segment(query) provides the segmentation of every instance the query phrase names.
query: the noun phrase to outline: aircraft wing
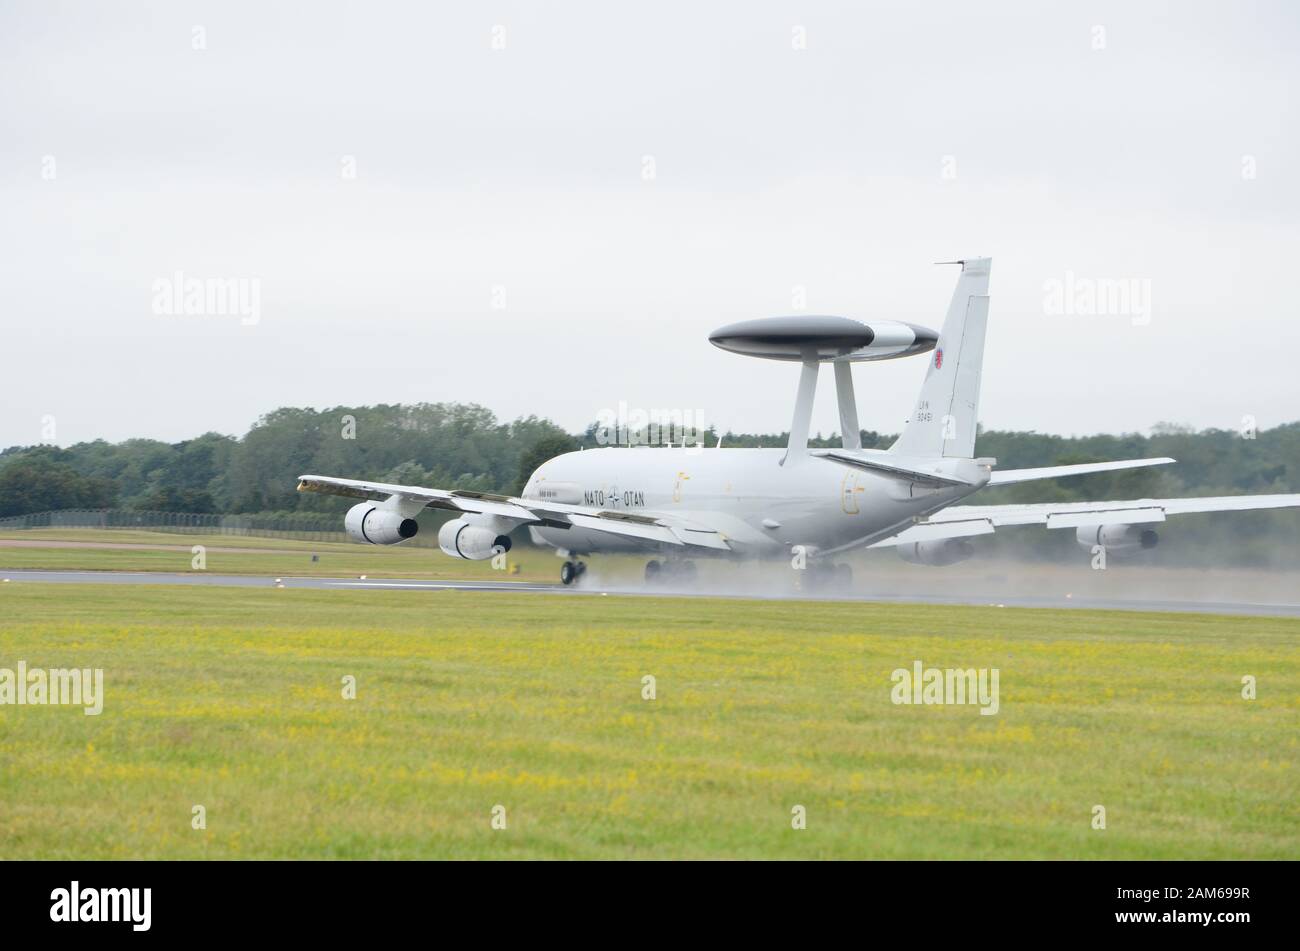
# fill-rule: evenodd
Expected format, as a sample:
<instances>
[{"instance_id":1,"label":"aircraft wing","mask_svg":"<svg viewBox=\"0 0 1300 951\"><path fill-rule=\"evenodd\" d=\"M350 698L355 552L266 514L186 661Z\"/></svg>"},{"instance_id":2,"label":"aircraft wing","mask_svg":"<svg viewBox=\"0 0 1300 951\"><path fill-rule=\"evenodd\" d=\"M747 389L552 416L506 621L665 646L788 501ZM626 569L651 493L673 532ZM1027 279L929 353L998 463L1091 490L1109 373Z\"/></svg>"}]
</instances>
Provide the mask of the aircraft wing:
<instances>
[{"instance_id":1,"label":"aircraft wing","mask_svg":"<svg viewBox=\"0 0 1300 951\"><path fill-rule=\"evenodd\" d=\"M1016 504L981 506L954 506L941 510L899 533L868 546L873 548L890 547L910 543L991 533L998 527L1037 524L1053 529L1112 524L1140 524L1162 522L1169 516L1182 514L1300 507L1300 494L1131 500L1125 501Z\"/></svg>"},{"instance_id":2,"label":"aircraft wing","mask_svg":"<svg viewBox=\"0 0 1300 951\"><path fill-rule=\"evenodd\" d=\"M398 498L410 515L426 507L458 512L493 515L523 524L581 528L671 545L698 547L729 551L730 547L723 533L680 516L606 509L465 490L446 490L303 474L298 480L298 490L365 499L381 496Z\"/></svg>"}]
</instances>

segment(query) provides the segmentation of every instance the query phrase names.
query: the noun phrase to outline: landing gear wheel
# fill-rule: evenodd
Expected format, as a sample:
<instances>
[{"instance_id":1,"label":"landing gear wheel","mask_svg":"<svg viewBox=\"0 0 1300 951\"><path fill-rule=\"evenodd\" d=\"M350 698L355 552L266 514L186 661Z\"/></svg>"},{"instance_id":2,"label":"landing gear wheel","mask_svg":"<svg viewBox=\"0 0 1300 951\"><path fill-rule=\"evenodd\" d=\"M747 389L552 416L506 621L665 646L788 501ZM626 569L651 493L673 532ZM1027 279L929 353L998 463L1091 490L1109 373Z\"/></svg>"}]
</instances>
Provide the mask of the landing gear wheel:
<instances>
[{"instance_id":1,"label":"landing gear wheel","mask_svg":"<svg viewBox=\"0 0 1300 951\"><path fill-rule=\"evenodd\" d=\"M587 565L582 562L575 562L576 577L580 578L587 572Z\"/></svg>"},{"instance_id":2,"label":"landing gear wheel","mask_svg":"<svg viewBox=\"0 0 1300 951\"><path fill-rule=\"evenodd\" d=\"M696 564L692 561L684 561L680 567L680 577L686 582L690 583L695 581L697 576Z\"/></svg>"},{"instance_id":3,"label":"landing gear wheel","mask_svg":"<svg viewBox=\"0 0 1300 951\"><path fill-rule=\"evenodd\" d=\"M851 585L852 577L852 571L850 566L846 564L833 564L825 562L809 564L804 574L805 579L803 590L811 593L815 592L834 591L846 589Z\"/></svg>"},{"instance_id":4,"label":"landing gear wheel","mask_svg":"<svg viewBox=\"0 0 1300 951\"><path fill-rule=\"evenodd\" d=\"M580 573L578 569L578 564L566 560L561 567L560 576L561 583L567 586L572 585Z\"/></svg>"},{"instance_id":5,"label":"landing gear wheel","mask_svg":"<svg viewBox=\"0 0 1300 951\"><path fill-rule=\"evenodd\" d=\"M652 559L646 563L644 571L645 571L644 577L646 584L654 584L660 579L662 566L659 561Z\"/></svg>"}]
</instances>

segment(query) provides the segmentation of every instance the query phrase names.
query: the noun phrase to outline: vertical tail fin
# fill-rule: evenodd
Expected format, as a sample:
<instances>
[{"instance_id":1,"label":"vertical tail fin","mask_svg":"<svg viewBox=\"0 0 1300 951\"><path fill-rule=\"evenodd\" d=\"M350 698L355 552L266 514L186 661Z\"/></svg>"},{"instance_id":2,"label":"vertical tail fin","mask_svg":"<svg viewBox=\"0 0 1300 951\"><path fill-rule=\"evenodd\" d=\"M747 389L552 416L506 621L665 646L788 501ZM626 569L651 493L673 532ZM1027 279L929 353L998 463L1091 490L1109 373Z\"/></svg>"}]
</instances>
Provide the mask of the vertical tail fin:
<instances>
[{"instance_id":1,"label":"vertical tail fin","mask_svg":"<svg viewBox=\"0 0 1300 951\"><path fill-rule=\"evenodd\" d=\"M980 383L989 300L988 287L991 258L962 260L962 270L913 413L890 451L913 456L973 458Z\"/></svg>"}]
</instances>

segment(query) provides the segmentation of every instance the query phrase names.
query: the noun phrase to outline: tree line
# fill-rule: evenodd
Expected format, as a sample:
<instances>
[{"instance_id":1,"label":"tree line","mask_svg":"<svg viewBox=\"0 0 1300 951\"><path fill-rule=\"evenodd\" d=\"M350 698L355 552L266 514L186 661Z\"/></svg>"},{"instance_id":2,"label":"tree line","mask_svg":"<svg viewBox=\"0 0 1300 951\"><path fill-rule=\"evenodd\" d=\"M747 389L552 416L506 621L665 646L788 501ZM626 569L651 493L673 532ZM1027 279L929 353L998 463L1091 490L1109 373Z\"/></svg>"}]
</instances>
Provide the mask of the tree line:
<instances>
[{"instance_id":1,"label":"tree line","mask_svg":"<svg viewBox=\"0 0 1300 951\"><path fill-rule=\"evenodd\" d=\"M69 508L111 508L204 513L337 512L347 508L349 500L296 491L296 476L308 472L407 484L518 494L531 471L551 456L577 448L595 448L603 441L597 424L573 435L548 420L531 415L505 423L483 406L456 403L278 409L261 417L243 437L211 433L175 443L136 438L113 444L100 439L63 448L46 445L9 447L0 453L0 517ZM1155 456L1173 456L1178 465L987 489L969 499L975 504L1173 496L1284 493L1300 491L1300 425L1300 421L1253 433L1159 425L1148 434L1061 436L1032 432L980 431L976 453L996 458L1000 469ZM1207 544L1226 535L1240 547L1262 532L1276 542L1280 531L1292 550L1300 529L1295 513L1245 513L1210 520L1201 531ZM787 433L743 434L722 433L723 447L784 446ZM863 446L886 448L896 436L864 430ZM710 430L699 438L708 449L717 444L719 434ZM813 445L836 446L839 437L817 435Z\"/></svg>"},{"instance_id":2,"label":"tree line","mask_svg":"<svg viewBox=\"0 0 1300 951\"><path fill-rule=\"evenodd\" d=\"M340 502L332 497L296 492L296 476L305 473L340 475L400 483L496 492L509 491L518 483L521 459L534 447L548 443L576 448L577 442L552 422L532 416L501 423L489 409L471 404L419 404L329 408L281 408L261 417L243 437L209 433L177 443L135 438L114 444L101 440L61 448L47 445L11 447L0 453L0 517L63 508L122 508L203 513L247 513L337 510Z\"/></svg>"}]
</instances>

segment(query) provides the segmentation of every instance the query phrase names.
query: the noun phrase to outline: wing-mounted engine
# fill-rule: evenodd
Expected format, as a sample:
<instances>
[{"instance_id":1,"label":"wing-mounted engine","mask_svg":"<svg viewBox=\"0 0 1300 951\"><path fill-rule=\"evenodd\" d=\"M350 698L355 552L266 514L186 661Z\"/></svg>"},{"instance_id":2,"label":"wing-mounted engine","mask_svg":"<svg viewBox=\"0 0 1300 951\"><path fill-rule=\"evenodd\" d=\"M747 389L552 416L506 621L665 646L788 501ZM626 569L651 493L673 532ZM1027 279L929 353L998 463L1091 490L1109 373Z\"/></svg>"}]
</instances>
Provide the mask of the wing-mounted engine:
<instances>
[{"instance_id":1,"label":"wing-mounted engine","mask_svg":"<svg viewBox=\"0 0 1300 951\"><path fill-rule=\"evenodd\" d=\"M948 538L899 544L896 549L900 557L908 563L936 567L945 567L968 559L974 555L975 548L972 542L965 538Z\"/></svg>"},{"instance_id":2,"label":"wing-mounted engine","mask_svg":"<svg viewBox=\"0 0 1300 951\"><path fill-rule=\"evenodd\" d=\"M1159 536L1155 529L1139 524L1107 524L1096 526L1080 526L1076 531L1076 538L1079 545L1090 551L1099 544L1110 553L1128 554L1153 548L1158 544Z\"/></svg>"},{"instance_id":3,"label":"wing-mounted engine","mask_svg":"<svg viewBox=\"0 0 1300 951\"><path fill-rule=\"evenodd\" d=\"M508 535L499 532L492 527L471 524L462 518L446 522L439 530L438 539L441 550L449 556L470 560L485 560L499 553L510 551L511 541Z\"/></svg>"},{"instance_id":4,"label":"wing-mounted engine","mask_svg":"<svg viewBox=\"0 0 1300 951\"><path fill-rule=\"evenodd\" d=\"M345 516L345 531L354 541L380 545L391 545L398 544L415 536L419 527L415 519L403 516L398 510L381 508L378 502L365 502L352 507Z\"/></svg>"}]
</instances>

